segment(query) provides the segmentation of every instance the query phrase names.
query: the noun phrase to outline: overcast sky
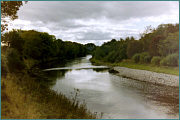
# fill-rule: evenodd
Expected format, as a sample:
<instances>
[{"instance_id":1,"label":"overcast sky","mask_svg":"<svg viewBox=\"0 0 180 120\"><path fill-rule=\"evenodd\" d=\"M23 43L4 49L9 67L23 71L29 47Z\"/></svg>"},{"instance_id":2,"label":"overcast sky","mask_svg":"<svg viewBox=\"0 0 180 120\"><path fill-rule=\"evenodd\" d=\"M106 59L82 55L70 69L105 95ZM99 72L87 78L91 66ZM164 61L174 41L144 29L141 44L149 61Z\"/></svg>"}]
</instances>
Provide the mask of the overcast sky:
<instances>
[{"instance_id":1,"label":"overcast sky","mask_svg":"<svg viewBox=\"0 0 180 120\"><path fill-rule=\"evenodd\" d=\"M108 41L112 39L117 39L124 38L128 36L132 36L138 39L139 37L139 33L143 32L145 27L151 25L155 28L160 24L173 23L179 23L179 1L147 1L110 1L64 1L29 1L28 3L23 5L18 12L19 19L13 21L13 25L10 26L10 29L13 28L25 30L36 30L42 32L47 32L52 35L55 35L57 39L59 38L65 41L67 40L77 42L84 44L93 42L97 45L100 45L104 42Z\"/></svg>"}]
</instances>

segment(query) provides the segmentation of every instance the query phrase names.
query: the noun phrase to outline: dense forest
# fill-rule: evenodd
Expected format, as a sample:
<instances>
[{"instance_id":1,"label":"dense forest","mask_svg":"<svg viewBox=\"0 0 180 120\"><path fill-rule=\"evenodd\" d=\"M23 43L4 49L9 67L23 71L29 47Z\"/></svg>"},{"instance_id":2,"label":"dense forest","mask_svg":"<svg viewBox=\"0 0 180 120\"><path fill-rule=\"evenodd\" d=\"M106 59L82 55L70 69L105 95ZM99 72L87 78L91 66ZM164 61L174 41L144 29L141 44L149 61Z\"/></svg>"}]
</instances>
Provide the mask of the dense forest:
<instances>
[{"instance_id":1,"label":"dense forest","mask_svg":"<svg viewBox=\"0 0 180 120\"><path fill-rule=\"evenodd\" d=\"M92 55L93 56L92 60L99 60L104 62L117 63L123 61L121 60L131 59L136 63L151 63L155 65L168 66L178 66L179 64L179 24L160 24L156 29L152 29L150 26L145 29L145 31L141 36L139 40L135 40L134 37L128 37L124 39L120 38L120 40L117 40L113 39L109 42L105 42L102 46L96 48Z\"/></svg>"},{"instance_id":2,"label":"dense forest","mask_svg":"<svg viewBox=\"0 0 180 120\"><path fill-rule=\"evenodd\" d=\"M56 58L59 59L64 59L64 58L68 59L72 59L72 58L85 56L87 52L87 50L86 46L75 42L65 41L60 40L62 39L57 39L52 35L47 34L49 33L40 32L32 30L25 31L23 30L14 30L4 34L1 38L3 42L8 42L9 47L2 47L2 51L6 49L7 49L6 52L2 52L1 59L2 63L1 68L2 68L2 72L7 70L7 68L9 72L14 72L22 70L26 68L31 68L29 62L35 61L39 61L44 62L42 61L52 60Z\"/></svg>"}]
</instances>

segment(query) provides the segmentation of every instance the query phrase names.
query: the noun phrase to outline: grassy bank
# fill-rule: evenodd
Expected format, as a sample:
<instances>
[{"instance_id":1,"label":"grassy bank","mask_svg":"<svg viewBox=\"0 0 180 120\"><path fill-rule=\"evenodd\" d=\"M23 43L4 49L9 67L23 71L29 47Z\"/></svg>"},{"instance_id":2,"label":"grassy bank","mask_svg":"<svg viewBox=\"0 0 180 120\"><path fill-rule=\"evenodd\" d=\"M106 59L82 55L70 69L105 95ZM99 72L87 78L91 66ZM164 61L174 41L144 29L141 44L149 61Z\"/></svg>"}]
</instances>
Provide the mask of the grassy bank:
<instances>
[{"instance_id":1,"label":"grassy bank","mask_svg":"<svg viewBox=\"0 0 180 120\"><path fill-rule=\"evenodd\" d=\"M135 69L146 70L160 73L164 73L168 74L175 75L179 76L179 67L173 67L161 66L157 66L150 64L142 64L138 63L138 64L133 62L132 60L123 60L122 62L118 63L113 63L103 62L96 59L91 59L91 62L97 65L101 65L116 66L125 67Z\"/></svg>"},{"instance_id":2,"label":"grassy bank","mask_svg":"<svg viewBox=\"0 0 180 120\"><path fill-rule=\"evenodd\" d=\"M96 118L96 114L94 114L88 111L85 103L80 105L79 105L77 100L71 100L69 99L65 96L61 94L58 94L47 87L40 84L38 83L39 79L31 77L28 75L24 75L22 78L22 74L12 74L7 76L7 78L3 77L2 76L1 83L1 118L4 119L92 119Z\"/></svg>"}]
</instances>

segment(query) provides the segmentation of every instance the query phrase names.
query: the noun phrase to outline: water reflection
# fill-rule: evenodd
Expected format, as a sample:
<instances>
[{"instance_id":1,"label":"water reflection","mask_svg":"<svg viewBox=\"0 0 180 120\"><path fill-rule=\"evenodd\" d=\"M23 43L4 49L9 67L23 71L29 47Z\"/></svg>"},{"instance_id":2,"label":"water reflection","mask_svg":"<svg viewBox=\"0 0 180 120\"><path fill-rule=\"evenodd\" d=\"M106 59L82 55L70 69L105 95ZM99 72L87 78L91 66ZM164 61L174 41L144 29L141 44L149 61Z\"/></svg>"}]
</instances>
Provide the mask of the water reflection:
<instances>
[{"instance_id":1,"label":"water reflection","mask_svg":"<svg viewBox=\"0 0 180 120\"><path fill-rule=\"evenodd\" d=\"M55 65L51 63L53 65L45 65L43 69L60 68L62 69L45 71L44 72L47 77L53 81L53 84L50 85L51 89L61 92L70 98L72 97L71 91L72 93L75 89L80 89L79 100L81 101L85 100L89 109L98 112L99 114L102 112L104 113L103 118L107 118L112 117L110 118L131 119L145 119L162 118L160 119L167 118L178 118L179 108L179 89L174 87L162 86L134 80L120 77L109 73L107 68L93 66L89 61L90 56L85 57L76 59L65 62L61 61ZM63 68L70 68L72 69L64 69ZM76 69L79 67L81 69Z\"/></svg>"},{"instance_id":2,"label":"water reflection","mask_svg":"<svg viewBox=\"0 0 180 120\"><path fill-rule=\"evenodd\" d=\"M110 69L108 68L94 68L93 71L100 72L106 72Z\"/></svg>"}]
</instances>

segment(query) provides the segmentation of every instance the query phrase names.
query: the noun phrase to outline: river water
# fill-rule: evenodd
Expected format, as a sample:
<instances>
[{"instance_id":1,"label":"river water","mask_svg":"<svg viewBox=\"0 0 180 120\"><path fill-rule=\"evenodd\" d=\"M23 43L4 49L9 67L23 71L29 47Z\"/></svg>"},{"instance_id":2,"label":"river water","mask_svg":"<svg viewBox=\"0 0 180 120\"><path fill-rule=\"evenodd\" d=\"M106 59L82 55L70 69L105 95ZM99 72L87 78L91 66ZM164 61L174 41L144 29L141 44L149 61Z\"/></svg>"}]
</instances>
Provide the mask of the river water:
<instances>
[{"instance_id":1,"label":"river water","mask_svg":"<svg viewBox=\"0 0 180 120\"><path fill-rule=\"evenodd\" d=\"M82 103L84 100L86 103L88 108L93 112L97 112L99 117L103 113L102 119L110 118L117 119L162 119L179 118L179 89L177 88L157 85L139 81L120 77L114 74L108 72L107 66L98 66L92 65L89 59L92 55L88 55L88 56L71 60L51 62L41 65L45 76L51 81L47 83L51 89L64 94L71 99L74 98L76 91L73 89L79 89L78 95L77 99Z\"/></svg>"}]
</instances>

